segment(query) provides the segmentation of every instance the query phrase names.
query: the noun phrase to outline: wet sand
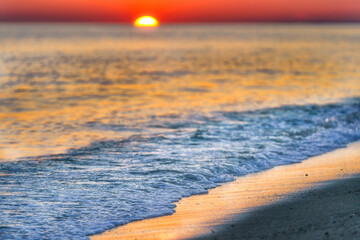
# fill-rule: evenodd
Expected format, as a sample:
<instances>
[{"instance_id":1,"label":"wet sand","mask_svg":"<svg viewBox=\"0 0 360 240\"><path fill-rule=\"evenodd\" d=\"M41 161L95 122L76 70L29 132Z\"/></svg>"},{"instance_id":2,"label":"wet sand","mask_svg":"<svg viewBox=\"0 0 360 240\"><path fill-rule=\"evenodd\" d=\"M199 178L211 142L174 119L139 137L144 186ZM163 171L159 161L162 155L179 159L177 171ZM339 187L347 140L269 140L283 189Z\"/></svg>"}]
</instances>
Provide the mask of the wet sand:
<instances>
[{"instance_id":1,"label":"wet sand","mask_svg":"<svg viewBox=\"0 0 360 240\"><path fill-rule=\"evenodd\" d=\"M204 239L269 239L298 239L323 239L340 239L342 233L344 239L355 239L348 234L359 234L359 226L350 222L359 219L359 200L353 201L359 193L359 178L353 174L360 173L360 142L348 146L323 155L307 159L301 163L276 167L267 171L240 177L235 181L210 190L208 194L188 197L183 199L176 203L176 212L172 215L134 222L105 232L99 235L91 236L90 239L180 239L195 238L200 236ZM345 181L339 179L351 178ZM336 220L339 215L341 220ZM346 218L353 219L349 222Z\"/></svg>"}]
</instances>

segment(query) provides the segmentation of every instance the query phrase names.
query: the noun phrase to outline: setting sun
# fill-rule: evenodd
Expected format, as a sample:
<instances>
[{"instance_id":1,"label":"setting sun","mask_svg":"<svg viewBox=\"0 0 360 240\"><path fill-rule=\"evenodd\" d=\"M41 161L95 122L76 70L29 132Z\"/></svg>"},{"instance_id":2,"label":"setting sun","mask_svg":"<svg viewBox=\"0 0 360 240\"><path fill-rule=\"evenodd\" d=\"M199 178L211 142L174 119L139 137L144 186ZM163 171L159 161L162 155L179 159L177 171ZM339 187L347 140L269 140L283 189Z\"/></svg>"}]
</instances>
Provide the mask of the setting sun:
<instances>
[{"instance_id":1,"label":"setting sun","mask_svg":"<svg viewBox=\"0 0 360 240\"><path fill-rule=\"evenodd\" d=\"M143 16L139 18L134 22L134 26L137 27L154 27L158 26L158 22L154 17L148 16Z\"/></svg>"}]
</instances>

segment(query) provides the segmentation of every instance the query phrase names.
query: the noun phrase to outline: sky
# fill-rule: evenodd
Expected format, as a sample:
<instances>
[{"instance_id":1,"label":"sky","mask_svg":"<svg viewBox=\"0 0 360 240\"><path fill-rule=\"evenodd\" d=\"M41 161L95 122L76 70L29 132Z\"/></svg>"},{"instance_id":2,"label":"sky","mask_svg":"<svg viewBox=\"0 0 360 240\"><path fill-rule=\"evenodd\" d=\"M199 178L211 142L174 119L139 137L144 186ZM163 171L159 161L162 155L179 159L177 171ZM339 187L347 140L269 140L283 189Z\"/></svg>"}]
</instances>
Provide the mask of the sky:
<instances>
[{"instance_id":1,"label":"sky","mask_svg":"<svg viewBox=\"0 0 360 240\"><path fill-rule=\"evenodd\" d=\"M131 22L138 17L142 15L151 15L157 18L161 22L176 22L248 22L299 21L360 21L360 0L0 0L0 21L35 21L76 22Z\"/></svg>"}]
</instances>

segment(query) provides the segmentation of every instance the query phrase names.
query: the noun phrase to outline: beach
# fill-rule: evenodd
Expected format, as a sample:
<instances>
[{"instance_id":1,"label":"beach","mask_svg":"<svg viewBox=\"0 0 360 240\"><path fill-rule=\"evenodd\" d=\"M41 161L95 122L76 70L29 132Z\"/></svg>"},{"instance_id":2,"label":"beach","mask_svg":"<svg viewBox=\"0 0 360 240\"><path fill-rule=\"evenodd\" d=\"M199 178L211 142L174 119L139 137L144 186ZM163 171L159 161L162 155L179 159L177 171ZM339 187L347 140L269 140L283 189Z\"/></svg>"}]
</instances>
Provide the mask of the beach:
<instances>
[{"instance_id":1,"label":"beach","mask_svg":"<svg viewBox=\"0 0 360 240\"><path fill-rule=\"evenodd\" d=\"M139 221L90 237L91 240L100 239L319 239L327 237L331 239L356 239L359 233L359 222L355 220L359 218L359 206L357 197L360 193L359 182L360 162L360 143L359 142L326 154L308 159L300 163L284 166L279 166L269 170L239 178L234 182L225 184L209 191L209 194L192 196L181 200L176 204L176 211L173 215Z\"/></svg>"},{"instance_id":2,"label":"beach","mask_svg":"<svg viewBox=\"0 0 360 240\"><path fill-rule=\"evenodd\" d=\"M330 181L323 186L315 188L299 193L295 194L287 199L264 207L260 207L246 216L241 217L233 222L225 225L218 230L209 235L202 237L195 237L194 240L207 239L285 239L307 240L316 239L337 239L341 240L360 239L360 175L354 175L349 178L335 181Z\"/></svg>"},{"instance_id":3,"label":"beach","mask_svg":"<svg viewBox=\"0 0 360 240\"><path fill-rule=\"evenodd\" d=\"M173 1L155 0L49 0L0 0L0 240L248 240L252 239L295 240L360 240L360 117L360 0L313 0L301 1L279 0L224 0Z\"/></svg>"},{"instance_id":4,"label":"beach","mask_svg":"<svg viewBox=\"0 0 360 240\"><path fill-rule=\"evenodd\" d=\"M359 25L331 23L317 24L264 23L254 24L162 24L157 28L146 30L120 24L94 24L2 23L0 29L0 240L93 239L182 239L213 235L237 219L252 215L258 209L283 201L309 189L314 190L326 183L360 173L359 155L360 127L360 77L359 66L360 58Z\"/></svg>"}]
</instances>

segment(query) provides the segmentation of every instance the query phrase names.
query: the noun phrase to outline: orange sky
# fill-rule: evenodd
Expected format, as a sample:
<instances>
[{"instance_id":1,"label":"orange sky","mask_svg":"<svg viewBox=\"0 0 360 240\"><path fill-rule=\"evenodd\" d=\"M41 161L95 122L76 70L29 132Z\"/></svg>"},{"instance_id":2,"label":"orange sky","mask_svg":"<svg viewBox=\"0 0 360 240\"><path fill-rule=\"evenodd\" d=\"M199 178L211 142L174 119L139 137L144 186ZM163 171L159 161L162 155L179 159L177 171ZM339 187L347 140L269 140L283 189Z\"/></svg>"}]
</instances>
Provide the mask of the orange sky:
<instances>
[{"instance_id":1,"label":"orange sky","mask_svg":"<svg viewBox=\"0 0 360 240\"><path fill-rule=\"evenodd\" d=\"M158 18L161 22L198 22L217 21L221 22L232 21L343 21L360 21L360 0L0 0L0 21L88 21L111 22L130 22L140 15L148 14L153 15Z\"/></svg>"}]
</instances>

